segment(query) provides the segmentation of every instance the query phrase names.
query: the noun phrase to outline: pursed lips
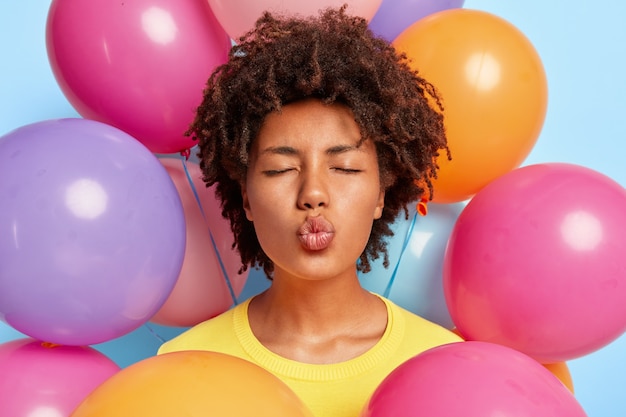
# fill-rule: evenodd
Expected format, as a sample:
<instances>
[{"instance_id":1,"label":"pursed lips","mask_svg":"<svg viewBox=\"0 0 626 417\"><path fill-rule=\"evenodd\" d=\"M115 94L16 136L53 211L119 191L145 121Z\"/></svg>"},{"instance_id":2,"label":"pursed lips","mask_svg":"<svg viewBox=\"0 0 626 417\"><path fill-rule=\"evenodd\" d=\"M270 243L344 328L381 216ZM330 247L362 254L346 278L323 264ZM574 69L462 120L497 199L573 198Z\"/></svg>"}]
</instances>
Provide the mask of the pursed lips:
<instances>
[{"instance_id":1,"label":"pursed lips","mask_svg":"<svg viewBox=\"0 0 626 417\"><path fill-rule=\"evenodd\" d=\"M335 231L333 225L323 217L320 216L316 217L308 217L298 230L298 237L302 245L306 250L315 251L319 251L327 248L330 244L334 236Z\"/></svg>"}]
</instances>

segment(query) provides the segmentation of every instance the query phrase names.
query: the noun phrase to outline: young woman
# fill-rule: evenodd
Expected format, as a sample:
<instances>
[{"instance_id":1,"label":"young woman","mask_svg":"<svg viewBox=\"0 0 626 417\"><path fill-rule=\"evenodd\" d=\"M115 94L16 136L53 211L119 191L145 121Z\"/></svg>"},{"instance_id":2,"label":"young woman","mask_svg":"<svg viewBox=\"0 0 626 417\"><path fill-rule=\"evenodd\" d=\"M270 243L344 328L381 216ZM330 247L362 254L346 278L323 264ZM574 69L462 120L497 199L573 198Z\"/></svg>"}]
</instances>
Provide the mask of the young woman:
<instances>
[{"instance_id":1,"label":"young woman","mask_svg":"<svg viewBox=\"0 0 626 417\"><path fill-rule=\"evenodd\" d=\"M409 68L404 58L383 40L372 36L365 20L347 15L344 8L322 12L318 18L279 18L266 13L231 52L230 59L211 76L189 133L199 141L199 157L207 186L215 184L225 215L230 221L244 269L250 266L261 267L272 281L269 289L215 318L200 324L161 346L160 353L182 350L212 350L240 357L262 366L286 382L318 417L358 416L374 389L399 364L428 348L460 340L455 334L361 288L356 271L369 271L371 260L382 256L388 264L385 239L393 234L389 226L403 209L432 194L431 179L436 174L436 157L447 150L439 99L434 87Z\"/></svg>"}]
</instances>

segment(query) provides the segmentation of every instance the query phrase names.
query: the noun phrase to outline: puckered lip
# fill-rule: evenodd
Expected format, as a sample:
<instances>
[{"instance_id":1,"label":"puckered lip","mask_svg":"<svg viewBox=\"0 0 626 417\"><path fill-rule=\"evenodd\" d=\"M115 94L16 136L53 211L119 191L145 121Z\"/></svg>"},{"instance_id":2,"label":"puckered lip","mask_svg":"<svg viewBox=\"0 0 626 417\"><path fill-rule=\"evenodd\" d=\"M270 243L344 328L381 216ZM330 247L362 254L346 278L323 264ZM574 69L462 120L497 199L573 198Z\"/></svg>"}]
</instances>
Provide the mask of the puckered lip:
<instances>
[{"instance_id":1,"label":"puckered lip","mask_svg":"<svg viewBox=\"0 0 626 417\"><path fill-rule=\"evenodd\" d=\"M315 251L319 251L327 248L330 244L335 234L335 230L332 224L322 216L317 216L315 217L308 217L300 227L297 233L299 239L302 245L306 250Z\"/></svg>"}]
</instances>

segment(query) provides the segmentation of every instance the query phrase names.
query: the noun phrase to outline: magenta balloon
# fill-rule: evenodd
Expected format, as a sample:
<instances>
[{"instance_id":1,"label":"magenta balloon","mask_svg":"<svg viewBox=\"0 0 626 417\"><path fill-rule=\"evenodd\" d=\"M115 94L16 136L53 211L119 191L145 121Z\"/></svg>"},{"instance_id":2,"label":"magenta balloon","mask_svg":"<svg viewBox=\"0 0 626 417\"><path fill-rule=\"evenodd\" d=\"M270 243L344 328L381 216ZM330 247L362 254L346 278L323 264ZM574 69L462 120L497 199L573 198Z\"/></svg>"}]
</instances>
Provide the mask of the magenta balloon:
<instances>
[{"instance_id":1,"label":"magenta balloon","mask_svg":"<svg viewBox=\"0 0 626 417\"><path fill-rule=\"evenodd\" d=\"M0 344L0 415L14 417L59 416L67 416L97 387L120 370L119 366L100 352L90 347L64 346L53 346L28 338L24 338Z\"/></svg>"},{"instance_id":2,"label":"magenta balloon","mask_svg":"<svg viewBox=\"0 0 626 417\"><path fill-rule=\"evenodd\" d=\"M86 118L101 121L124 130L156 153L172 153L191 148L195 143L184 134L194 117L194 111L201 101L204 86L214 68L225 61L230 47L230 39L215 18L206 1L152 0L115 1L105 0L53 0L48 13L46 36L48 56L53 72L62 91L79 114Z\"/></svg>"},{"instance_id":3,"label":"magenta balloon","mask_svg":"<svg viewBox=\"0 0 626 417\"><path fill-rule=\"evenodd\" d=\"M360 417L379 417L452 416L475 417L495 416L518 417L586 417L585 412L569 390L561 381L542 365L528 356L507 347L491 343L474 341L453 343L432 348L404 362L385 378L373 394Z\"/></svg>"},{"instance_id":4,"label":"magenta balloon","mask_svg":"<svg viewBox=\"0 0 626 417\"><path fill-rule=\"evenodd\" d=\"M493 342L513 347L544 363L567 361L594 352L619 337L626 329L626 190L613 180L588 168L566 163L548 163L528 166L514 170L491 182L472 199L460 215L451 234L443 268L445 297L453 321L466 339Z\"/></svg>"},{"instance_id":5,"label":"magenta balloon","mask_svg":"<svg viewBox=\"0 0 626 417\"><path fill-rule=\"evenodd\" d=\"M113 339L129 332L146 322L162 305L174 286L182 264L185 246L185 226L181 201L169 176L156 157L145 146L118 129L99 122L82 119L61 119L40 122L19 128L0 138L0 318L19 331L36 339L66 345L89 345Z\"/></svg>"},{"instance_id":6,"label":"magenta balloon","mask_svg":"<svg viewBox=\"0 0 626 417\"><path fill-rule=\"evenodd\" d=\"M383 0L381 5L369 24L370 28L373 32L389 41L393 41L398 35L414 23L427 16L440 11L456 8L461 8L464 4L464 0Z\"/></svg>"},{"instance_id":7,"label":"magenta balloon","mask_svg":"<svg viewBox=\"0 0 626 417\"><path fill-rule=\"evenodd\" d=\"M467 417L501 416L512 417L586 417L585 412L565 385L541 364L522 353L504 346L483 342L459 342L440 346L427 350L403 363L384 379L372 396L360 417L462 416Z\"/></svg>"}]
</instances>

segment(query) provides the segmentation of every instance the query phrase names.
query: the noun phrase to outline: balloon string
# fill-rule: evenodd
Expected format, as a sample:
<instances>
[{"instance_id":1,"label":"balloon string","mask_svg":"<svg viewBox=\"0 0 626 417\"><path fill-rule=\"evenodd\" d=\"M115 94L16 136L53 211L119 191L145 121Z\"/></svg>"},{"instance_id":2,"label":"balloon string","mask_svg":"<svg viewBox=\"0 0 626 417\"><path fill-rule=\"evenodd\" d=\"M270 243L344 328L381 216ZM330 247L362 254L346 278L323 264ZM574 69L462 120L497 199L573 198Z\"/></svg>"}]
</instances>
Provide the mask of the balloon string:
<instances>
[{"instance_id":1,"label":"balloon string","mask_svg":"<svg viewBox=\"0 0 626 417\"><path fill-rule=\"evenodd\" d=\"M389 298L390 293L393 285L403 256L409 244L412 233L417 219L418 214L417 211L414 215L408 230L399 256L397 262L391 275L391 277L383 294L384 298Z\"/></svg>"},{"instance_id":2,"label":"balloon string","mask_svg":"<svg viewBox=\"0 0 626 417\"><path fill-rule=\"evenodd\" d=\"M164 343L167 341L157 333L149 324L150 323L145 323L144 325L152 335L162 343Z\"/></svg>"},{"instance_id":3,"label":"balloon string","mask_svg":"<svg viewBox=\"0 0 626 417\"><path fill-rule=\"evenodd\" d=\"M214 250L217 256L220 267L234 305L238 305L237 297L234 290L230 279L224 264L215 240L206 217L198 194L196 188L190 175L187 166L186 159L182 159L183 167L189 184L191 188L199 208L202 216L205 221Z\"/></svg>"}]
</instances>

